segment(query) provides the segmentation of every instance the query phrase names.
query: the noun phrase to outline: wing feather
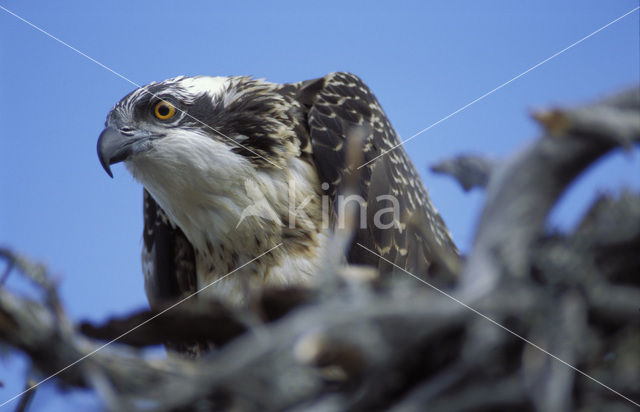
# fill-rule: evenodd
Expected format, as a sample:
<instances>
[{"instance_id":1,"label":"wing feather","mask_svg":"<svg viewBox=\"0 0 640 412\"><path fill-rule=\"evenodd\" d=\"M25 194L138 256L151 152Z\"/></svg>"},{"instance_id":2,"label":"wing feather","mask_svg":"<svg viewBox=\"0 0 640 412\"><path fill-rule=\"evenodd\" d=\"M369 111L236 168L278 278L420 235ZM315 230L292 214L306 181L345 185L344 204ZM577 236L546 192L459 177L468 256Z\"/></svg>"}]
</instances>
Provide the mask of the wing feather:
<instances>
[{"instance_id":1,"label":"wing feather","mask_svg":"<svg viewBox=\"0 0 640 412\"><path fill-rule=\"evenodd\" d=\"M151 306L171 302L196 291L196 276L195 257L193 248L182 231L170 222L165 213L148 192L144 189L143 194L144 222L143 244L143 265L145 281L145 290Z\"/></svg>"},{"instance_id":2,"label":"wing feather","mask_svg":"<svg viewBox=\"0 0 640 412\"><path fill-rule=\"evenodd\" d=\"M393 271L393 266L355 244L360 243L407 270L424 274L435 259L434 244L457 255L458 252L442 219L432 204L417 171L403 148L399 147L358 170L346 164L346 140L352 131L358 128L366 131L363 146L363 163L369 162L401 142L376 98L366 85L355 75L348 73L333 73L321 78L300 83L296 99L306 108L307 121L313 153L312 157L322 180L330 185L328 192L336 206L341 186L350 174L359 173L360 194L367 202L367 227L357 229L348 257L350 263L375 265L384 271ZM389 195L396 199L398 208L397 222L393 222L393 213L384 211L393 206Z\"/></svg>"},{"instance_id":3,"label":"wing feather","mask_svg":"<svg viewBox=\"0 0 640 412\"><path fill-rule=\"evenodd\" d=\"M180 228L171 223L162 209L147 191L143 190L144 227L142 259L146 293L151 308L158 310L164 309L167 305L175 302L197 291L196 265L194 249ZM180 353L187 357L196 358L210 347L208 343L199 341L190 343L181 343L165 342L167 350Z\"/></svg>"}]
</instances>

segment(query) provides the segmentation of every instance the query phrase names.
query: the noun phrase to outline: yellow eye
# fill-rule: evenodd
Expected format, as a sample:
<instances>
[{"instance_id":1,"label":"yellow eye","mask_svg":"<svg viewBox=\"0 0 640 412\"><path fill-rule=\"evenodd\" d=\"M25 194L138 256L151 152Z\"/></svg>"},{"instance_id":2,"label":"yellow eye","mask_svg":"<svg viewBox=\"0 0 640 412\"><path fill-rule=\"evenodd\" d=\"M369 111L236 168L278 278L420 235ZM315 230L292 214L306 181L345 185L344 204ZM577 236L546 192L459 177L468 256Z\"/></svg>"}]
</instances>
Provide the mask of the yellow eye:
<instances>
[{"instance_id":1,"label":"yellow eye","mask_svg":"<svg viewBox=\"0 0 640 412\"><path fill-rule=\"evenodd\" d=\"M154 108L154 113L157 118L161 120L167 120L171 118L175 115L176 111L175 107L170 103L166 101L159 101Z\"/></svg>"}]
</instances>

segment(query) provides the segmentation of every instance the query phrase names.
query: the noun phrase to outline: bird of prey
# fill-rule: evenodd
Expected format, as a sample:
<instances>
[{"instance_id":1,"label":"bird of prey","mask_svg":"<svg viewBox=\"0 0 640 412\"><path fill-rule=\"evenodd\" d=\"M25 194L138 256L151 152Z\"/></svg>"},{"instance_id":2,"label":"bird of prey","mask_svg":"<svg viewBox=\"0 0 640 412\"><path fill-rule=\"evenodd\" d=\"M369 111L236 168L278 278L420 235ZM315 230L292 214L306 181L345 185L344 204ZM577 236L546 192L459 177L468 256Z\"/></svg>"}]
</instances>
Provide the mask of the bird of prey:
<instances>
[{"instance_id":1,"label":"bird of prey","mask_svg":"<svg viewBox=\"0 0 640 412\"><path fill-rule=\"evenodd\" d=\"M103 167L111 177L110 165L123 161L134 178L144 186L143 269L147 296L152 306L158 302L177 300L217 280L221 280L202 294L219 296L233 304L244 304L251 290L270 285L304 285L312 283L317 269L323 265L323 251L336 225L341 192L347 180L356 178L355 193L361 201L360 216L344 259L346 263L371 265L387 272L395 266L423 274L433 262L437 247L458 254L444 223L431 202L416 169L401 146L398 137L373 93L355 74L338 72L317 79L287 84L278 84L243 76L223 77L179 77L149 84L128 94L112 108L98 142L98 156ZM348 138L359 134L361 143L358 153L363 167L348 163Z\"/></svg>"}]
</instances>

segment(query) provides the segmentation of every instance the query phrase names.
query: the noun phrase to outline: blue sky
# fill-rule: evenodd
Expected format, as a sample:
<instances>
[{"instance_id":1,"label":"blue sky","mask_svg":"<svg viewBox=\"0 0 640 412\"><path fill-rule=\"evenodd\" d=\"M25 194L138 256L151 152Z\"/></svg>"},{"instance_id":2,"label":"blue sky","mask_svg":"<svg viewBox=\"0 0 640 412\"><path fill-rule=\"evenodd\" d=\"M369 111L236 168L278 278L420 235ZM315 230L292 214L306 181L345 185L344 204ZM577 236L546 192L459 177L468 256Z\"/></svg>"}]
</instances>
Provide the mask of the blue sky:
<instances>
[{"instance_id":1,"label":"blue sky","mask_svg":"<svg viewBox=\"0 0 640 412\"><path fill-rule=\"evenodd\" d=\"M276 82L290 82L318 77L332 71L350 71L362 77L378 97L400 136L407 138L638 6L638 1L543 1L433 2L409 1L388 5L370 2L324 2L318 6L299 2L216 4L212 2L101 2L99 8L89 1L47 2L0 1L0 4L138 84L180 75L252 75ZM115 180L109 179L98 163L95 146L109 108L135 86L0 10L0 237L0 242L47 264L60 280L61 294L72 319L102 320L111 315L123 314L146 305L139 259L142 227L141 188L120 165L114 167ZM428 173L428 165L458 153L481 153L500 158L527 144L540 133L528 115L531 109L553 104L573 104L593 99L640 81L639 15L637 11L412 140L405 147L424 178L426 186L462 250L468 250L484 195L478 190L466 195L451 179ZM614 153L588 171L569 191L552 214L551 225L566 229L575 223L598 191L618 191L627 185L640 189L640 154L637 149L631 154ZM76 391L61 393L47 383L37 393L32 410L65 410L90 406L93 399ZM0 404L21 390L27 368L21 356L0 357ZM12 278L9 287L21 287L17 279Z\"/></svg>"}]
</instances>

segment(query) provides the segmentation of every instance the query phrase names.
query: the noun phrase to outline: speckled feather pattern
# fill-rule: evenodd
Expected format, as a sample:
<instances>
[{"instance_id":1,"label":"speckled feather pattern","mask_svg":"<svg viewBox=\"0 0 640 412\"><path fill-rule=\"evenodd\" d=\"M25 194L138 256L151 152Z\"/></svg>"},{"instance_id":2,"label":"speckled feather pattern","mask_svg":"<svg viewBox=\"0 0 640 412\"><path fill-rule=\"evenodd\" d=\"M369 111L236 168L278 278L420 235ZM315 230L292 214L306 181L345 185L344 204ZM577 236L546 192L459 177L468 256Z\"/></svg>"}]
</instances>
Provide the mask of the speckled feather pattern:
<instances>
[{"instance_id":1,"label":"speckled feather pattern","mask_svg":"<svg viewBox=\"0 0 640 412\"><path fill-rule=\"evenodd\" d=\"M398 145L399 139L374 95L357 76L347 73L332 73L322 78L291 84L276 84L247 77L181 77L148 85L128 95L114 107L106 123L119 128L145 128L166 136L155 141L153 149L126 160L128 171L145 186L143 268L150 303L178 299L216 280L276 245L281 246L208 289L207 294L221 297L235 304L243 304L250 293L267 285L310 284L331 229L322 226L322 196L329 197L331 209L336 208L336 198L348 176L358 176L360 194L367 202L367 227L358 229L353 240L374 250L396 264L411 271L422 272L428 270L432 257L427 238L457 253L446 226L430 200L417 171L401 146L358 170L346 165L346 138L355 130L364 131L363 164ZM376 200L380 195L393 195L398 201L400 212L390 229L377 229L373 224L375 213L389 205ZM157 98L171 100L182 114L169 124L157 125L146 113ZM346 258L349 263L370 264L386 270L392 266L363 249L353 245ZM310 199L303 209L309 219L298 219L290 226L289 206L292 182L294 199ZM257 204L263 209L256 215L244 216L242 211Z\"/></svg>"}]
</instances>

